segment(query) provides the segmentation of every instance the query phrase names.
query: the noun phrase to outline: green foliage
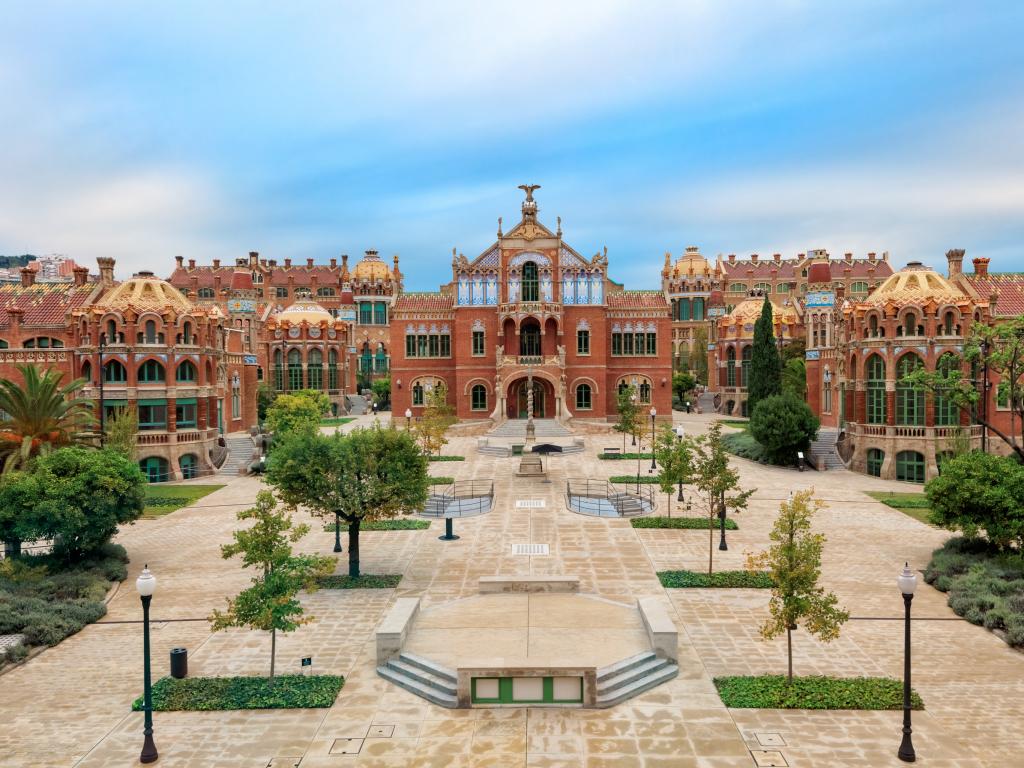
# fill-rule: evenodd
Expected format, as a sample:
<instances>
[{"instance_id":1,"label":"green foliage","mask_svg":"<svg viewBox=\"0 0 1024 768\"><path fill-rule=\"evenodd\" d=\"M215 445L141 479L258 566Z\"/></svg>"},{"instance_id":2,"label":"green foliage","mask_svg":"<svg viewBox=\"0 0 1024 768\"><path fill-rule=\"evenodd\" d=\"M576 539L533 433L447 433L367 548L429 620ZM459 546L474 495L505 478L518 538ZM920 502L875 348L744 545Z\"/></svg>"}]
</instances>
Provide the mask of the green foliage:
<instances>
[{"instance_id":1,"label":"green foliage","mask_svg":"<svg viewBox=\"0 0 1024 768\"><path fill-rule=\"evenodd\" d=\"M293 436L277 447L268 460L267 481L276 487L283 501L293 507L303 506L315 515L332 518L336 516L348 523L349 557L349 575L359 576L359 530L363 519L388 519L422 510L428 498L427 458L407 431L375 427L368 429L356 429L345 435L302 434Z\"/></svg>"},{"instance_id":2,"label":"green foliage","mask_svg":"<svg viewBox=\"0 0 1024 768\"><path fill-rule=\"evenodd\" d=\"M767 296L765 296L760 317L755 323L751 359L747 384L747 399L749 412L753 413L761 399L781 394L781 362L774 334L773 306Z\"/></svg>"},{"instance_id":3,"label":"green foliage","mask_svg":"<svg viewBox=\"0 0 1024 768\"><path fill-rule=\"evenodd\" d=\"M683 570L663 571L657 573L660 583L667 588L770 588L774 585L771 578L767 573L746 571L721 571L709 574Z\"/></svg>"},{"instance_id":4,"label":"green foliage","mask_svg":"<svg viewBox=\"0 0 1024 768\"><path fill-rule=\"evenodd\" d=\"M281 675L273 681L259 677L185 678L180 680L168 677L160 679L152 686L152 706L154 711L205 711L226 710L328 708L332 706L344 684L344 677L332 675ZM142 711L143 702L141 696L132 703L132 711Z\"/></svg>"},{"instance_id":5,"label":"green foliage","mask_svg":"<svg viewBox=\"0 0 1024 768\"><path fill-rule=\"evenodd\" d=\"M105 421L105 433L104 444L107 448L120 452L133 461L137 460L136 450L138 427L138 413L136 407L122 407L115 410L113 417Z\"/></svg>"},{"instance_id":6,"label":"green foliage","mask_svg":"<svg viewBox=\"0 0 1024 768\"><path fill-rule=\"evenodd\" d=\"M450 485L455 482L455 478L446 476L428 476L428 484L432 486L439 485Z\"/></svg>"},{"instance_id":7,"label":"green foliage","mask_svg":"<svg viewBox=\"0 0 1024 768\"><path fill-rule=\"evenodd\" d=\"M319 587L326 589L389 589L397 587L402 578L401 574L386 574L382 575L372 574L362 574L356 577L340 574L333 574L319 579Z\"/></svg>"},{"instance_id":8,"label":"green foliage","mask_svg":"<svg viewBox=\"0 0 1024 768\"><path fill-rule=\"evenodd\" d=\"M631 385L618 391L616 402L616 408L619 420L614 424L613 429L623 435L623 451L625 451L625 439L627 435L637 436L642 426L643 420L640 413L637 391L635 387Z\"/></svg>"},{"instance_id":9,"label":"green foliage","mask_svg":"<svg viewBox=\"0 0 1024 768\"><path fill-rule=\"evenodd\" d=\"M751 436L764 447L767 458L772 463L782 465L790 465L796 462L798 451L807 452L812 441L816 438L820 423L807 404L802 400L788 394L766 397L759 401L752 411L749 430Z\"/></svg>"},{"instance_id":10,"label":"green foliage","mask_svg":"<svg viewBox=\"0 0 1024 768\"><path fill-rule=\"evenodd\" d=\"M144 504L143 517L150 518L164 515L183 507L189 506L207 495L224 487L224 485L157 485L149 484L144 487L145 500Z\"/></svg>"},{"instance_id":11,"label":"green foliage","mask_svg":"<svg viewBox=\"0 0 1024 768\"><path fill-rule=\"evenodd\" d=\"M834 678L821 676L795 677L790 680L780 675L759 676L735 676L714 678L714 683L725 706L731 708L859 710L901 710L903 705L903 680L888 678ZM924 709L923 702L915 690L911 692L911 705L913 709Z\"/></svg>"},{"instance_id":12,"label":"green foliage","mask_svg":"<svg viewBox=\"0 0 1024 768\"><path fill-rule=\"evenodd\" d=\"M633 528L658 529L690 529L705 530L710 526L714 528L719 528L720 524L705 517L640 517L630 519ZM728 530L738 530L738 524L733 519L726 519L724 527Z\"/></svg>"},{"instance_id":13,"label":"green foliage","mask_svg":"<svg viewBox=\"0 0 1024 768\"><path fill-rule=\"evenodd\" d=\"M1004 630L1007 642L1013 647L1024 647L1024 557L1020 552L1002 550L984 539L955 537L948 540L941 548L934 551L930 562L924 573L924 580L941 591L949 593L948 604L953 611L972 623L996 630Z\"/></svg>"},{"instance_id":14,"label":"green foliage","mask_svg":"<svg viewBox=\"0 0 1024 768\"><path fill-rule=\"evenodd\" d=\"M788 678L792 683L792 630L802 625L810 633L826 643L838 637L841 625L848 620L850 614L838 607L838 598L819 586L821 554L826 539L824 535L811 532L811 518L825 503L814 497L812 489L798 492L780 505L780 513L770 534L773 544L766 552L748 557L748 570L767 569L774 584L769 605L769 617L761 627L761 636L767 640L787 632Z\"/></svg>"},{"instance_id":15,"label":"green foliage","mask_svg":"<svg viewBox=\"0 0 1024 768\"><path fill-rule=\"evenodd\" d=\"M269 681L273 682L275 666L276 631L289 632L311 621L313 617L305 616L297 595L301 589L314 590L319 579L329 574L335 565L334 558L314 555L293 555L291 545L308 532L308 525L293 526L290 516L277 510L273 495L268 491L260 491L254 507L238 512L237 516L240 521L254 520L252 526L233 532L234 543L220 547L225 560L241 554L243 567L255 567L259 573L252 580L252 585L227 602L228 606L225 612L215 610L210 618L212 631L216 631L231 627L242 627L271 632L272 642Z\"/></svg>"},{"instance_id":16,"label":"green foliage","mask_svg":"<svg viewBox=\"0 0 1024 768\"><path fill-rule=\"evenodd\" d=\"M791 360L797 359L803 361L806 354L806 340L803 338L797 338L786 342L782 348L781 353L781 360L783 367Z\"/></svg>"},{"instance_id":17,"label":"green foliage","mask_svg":"<svg viewBox=\"0 0 1024 768\"><path fill-rule=\"evenodd\" d=\"M340 426L356 420L356 417L327 417L320 420L320 426Z\"/></svg>"},{"instance_id":18,"label":"green foliage","mask_svg":"<svg viewBox=\"0 0 1024 768\"><path fill-rule=\"evenodd\" d=\"M625 460L630 459L634 460L641 459L652 459L652 453L603 453L598 455L598 459L605 460Z\"/></svg>"},{"instance_id":19,"label":"green foliage","mask_svg":"<svg viewBox=\"0 0 1024 768\"><path fill-rule=\"evenodd\" d=\"M394 519L392 520L366 520L361 525L361 531L391 531L422 530L430 528L430 521L413 519ZM330 532L334 532L334 524L328 523L324 525L324 530Z\"/></svg>"},{"instance_id":20,"label":"green foliage","mask_svg":"<svg viewBox=\"0 0 1024 768\"><path fill-rule=\"evenodd\" d=\"M446 432L457 420L454 414L454 408L448 403L447 390L444 386L437 385L425 395L426 399L421 418L413 424L413 430L425 453L429 455L440 454L440 450L447 444Z\"/></svg>"},{"instance_id":21,"label":"green foliage","mask_svg":"<svg viewBox=\"0 0 1024 768\"><path fill-rule=\"evenodd\" d=\"M96 423L91 402L78 398L78 392L87 383L85 379L79 379L62 386L63 374L53 369L42 370L31 364L20 364L15 367L25 383L21 384L5 379L0 381L0 456L4 472L26 468L36 456L44 455L60 447L77 443L92 443L94 437L91 433Z\"/></svg>"},{"instance_id":22,"label":"green foliage","mask_svg":"<svg viewBox=\"0 0 1024 768\"><path fill-rule=\"evenodd\" d=\"M326 396L314 391L305 390L292 393L278 395L267 409L265 428L275 437L275 445L292 434L301 433L312 433L318 431L321 419L326 410L321 399L326 400Z\"/></svg>"},{"instance_id":23,"label":"green foliage","mask_svg":"<svg viewBox=\"0 0 1024 768\"><path fill-rule=\"evenodd\" d=\"M926 524L932 525L930 503L924 493L898 493L883 491L865 491L868 496L917 520Z\"/></svg>"},{"instance_id":24,"label":"green foliage","mask_svg":"<svg viewBox=\"0 0 1024 768\"><path fill-rule=\"evenodd\" d=\"M792 396L803 401L807 394L806 365L803 358L791 358L784 361L781 374L781 380L782 394Z\"/></svg>"},{"instance_id":25,"label":"green foliage","mask_svg":"<svg viewBox=\"0 0 1024 768\"><path fill-rule=\"evenodd\" d=\"M608 482L616 484L637 484L637 475L617 475L608 478ZM639 483L645 485L661 485L660 477L644 474L639 475Z\"/></svg>"},{"instance_id":26,"label":"green foliage","mask_svg":"<svg viewBox=\"0 0 1024 768\"><path fill-rule=\"evenodd\" d=\"M390 403L391 393L391 378L388 376L373 380L371 386L371 390L375 399L379 406L385 406Z\"/></svg>"},{"instance_id":27,"label":"green foliage","mask_svg":"<svg viewBox=\"0 0 1024 768\"><path fill-rule=\"evenodd\" d=\"M664 425L657 433L653 449L656 463L660 471L656 479L660 489L667 495L668 508L670 515L673 495L678 484L689 482L692 469L692 444L688 441L682 440L672 429L671 425Z\"/></svg>"},{"instance_id":28,"label":"green foliage","mask_svg":"<svg viewBox=\"0 0 1024 768\"><path fill-rule=\"evenodd\" d=\"M25 540L54 539L54 554L68 561L78 560L99 549L111 539L120 525L134 521L143 511L144 479L136 463L114 449L93 450L71 445L39 457L30 470L9 473L0 484L0 538Z\"/></svg>"},{"instance_id":29,"label":"green foliage","mask_svg":"<svg viewBox=\"0 0 1024 768\"><path fill-rule=\"evenodd\" d=\"M696 386L697 382L696 378L692 373L677 371L672 375L672 390L675 397L684 402L687 396Z\"/></svg>"},{"instance_id":30,"label":"green foliage","mask_svg":"<svg viewBox=\"0 0 1024 768\"><path fill-rule=\"evenodd\" d=\"M465 461L465 457L458 455L432 455L427 457L429 462L444 462Z\"/></svg>"},{"instance_id":31,"label":"green foliage","mask_svg":"<svg viewBox=\"0 0 1024 768\"><path fill-rule=\"evenodd\" d=\"M765 448L747 431L736 433L725 434L722 439L723 445L728 452L740 457L763 464L770 464Z\"/></svg>"},{"instance_id":32,"label":"green foliage","mask_svg":"<svg viewBox=\"0 0 1024 768\"><path fill-rule=\"evenodd\" d=\"M706 327L703 324L693 330L693 348L694 352L691 358L690 367L695 376L698 383L706 386L708 382L708 363L707 354L708 336Z\"/></svg>"},{"instance_id":33,"label":"green foliage","mask_svg":"<svg viewBox=\"0 0 1024 768\"><path fill-rule=\"evenodd\" d=\"M943 464L942 473L925 484L925 491L932 510L931 521L935 524L951 530L959 530L970 538L982 532L997 546L1005 548L1015 545L1019 549L1024 543L1024 467L1014 458L997 456L979 451L947 459Z\"/></svg>"},{"instance_id":34,"label":"green foliage","mask_svg":"<svg viewBox=\"0 0 1024 768\"><path fill-rule=\"evenodd\" d=\"M258 384L256 392L257 400L257 418L259 424L263 424L266 419L268 409L276 398L277 394L270 383L263 381Z\"/></svg>"}]
</instances>

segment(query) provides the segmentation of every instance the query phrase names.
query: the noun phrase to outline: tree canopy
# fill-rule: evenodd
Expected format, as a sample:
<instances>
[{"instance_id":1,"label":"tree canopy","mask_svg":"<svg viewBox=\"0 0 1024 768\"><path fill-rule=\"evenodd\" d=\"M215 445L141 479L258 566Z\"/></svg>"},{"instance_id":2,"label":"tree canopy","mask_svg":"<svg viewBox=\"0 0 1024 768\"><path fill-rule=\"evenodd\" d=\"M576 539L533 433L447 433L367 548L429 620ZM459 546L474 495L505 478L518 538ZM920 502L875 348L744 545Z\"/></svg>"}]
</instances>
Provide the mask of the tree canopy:
<instances>
[{"instance_id":1,"label":"tree canopy","mask_svg":"<svg viewBox=\"0 0 1024 768\"><path fill-rule=\"evenodd\" d=\"M636 388L631 385L619 390L617 394L616 407L619 419L613 428L623 434L623 450L625 450L625 435L631 435L635 438L639 431L642 423L637 396Z\"/></svg>"},{"instance_id":2,"label":"tree canopy","mask_svg":"<svg viewBox=\"0 0 1024 768\"><path fill-rule=\"evenodd\" d=\"M796 460L798 451L807 452L812 441L816 438L821 423L806 403L791 394L783 394L762 399L754 409L751 415L749 427L751 436L763 446L771 462L777 464L793 464Z\"/></svg>"},{"instance_id":3,"label":"tree canopy","mask_svg":"<svg viewBox=\"0 0 1024 768\"><path fill-rule=\"evenodd\" d=\"M322 393L311 390L302 390L278 395L267 409L265 423L267 430L274 435L276 442L291 434L315 432L319 429L321 419L329 406L329 399Z\"/></svg>"},{"instance_id":4,"label":"tree canopy","mask_svg":"<svg viewBox=\"0 0 1024 768\"><path fill-rule=\"evenodd\" d=\"M658 478L659 487L667 496L669 516L671 516L672 495L677 485L681 483L689 483L692 470L692 445L690 441L680 439L669 425L663 425L657 432L654 448L654 456L660 471Z\"/></svg>"},{"instance_id":5,"label":"tree canopy","mask_svg":"<svg viewBox=\"0 0 1024 768\"><path fill-rule=\"evenodd\" d=\"M785 360L782 370L781 377L782 394L788 394L802 400L806 397L807 390L806 371L806 365L803 358L793 357Z\"/></svg>"},{"instance_id":6,"label":"tree canopy","mask_svg":"<svg viewBox=\"0 0 1024 768\"><path fill-rule=\"evenodd\" d=\"M455 423L454 409L447 401L447 388L439 384L426 393L426 402L421 415L414 426L416 435L423 449L428 455L439 454L444 445L448 442L445 434L449 427Z\"/></svg>"},{"instance_id":7,"label":"tree canopy","mask_svg":"<svg viewBox=\"0 0 1024 768\"><path fill-rule=\"evenodd\" d=\"M672 387L673 393L678 400L685 403L688 395L696 386L697 382L696 378L693 374L686 372L678 371L673 373L672 380Z\"/></svg>"},{"instance_id":8,"label":"tree canopy","mask_svg":"<svg viewBox=\"0 0 1024 768\"><path fill-rule=\"evenodd\" d=\"M748 409L751 414L760 400L781 393L781 362L774 334L773 306L767 296L765 296L760 317L755 323L749 374L746 384Z\"/></svg>"}]
</instances>

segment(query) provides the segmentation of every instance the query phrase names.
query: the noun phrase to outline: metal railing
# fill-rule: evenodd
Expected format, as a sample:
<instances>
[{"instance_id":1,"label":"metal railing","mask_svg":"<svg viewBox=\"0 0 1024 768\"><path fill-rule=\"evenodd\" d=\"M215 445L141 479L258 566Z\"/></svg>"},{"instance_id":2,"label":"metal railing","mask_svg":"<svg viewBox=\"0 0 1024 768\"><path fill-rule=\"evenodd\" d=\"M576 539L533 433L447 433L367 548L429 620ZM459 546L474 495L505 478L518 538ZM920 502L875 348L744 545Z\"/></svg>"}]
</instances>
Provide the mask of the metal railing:
<instances>
[{"instance_id":1,"label":"metal railing","mask_svg":"<svg viewBox=\"0 0 1024 768\"><path fill-rule=\"evenodd\" d=\"M493 507L494 493L493 480L459 480L445 487L439 493L435 489L430 495L426 505L420 513L422 516L434 518L450 518L474 516L486 513Z\"/></svg>"},{"instance_id":2,"label":"metal railing","mask_svg":"<svg viewBox=\"0 0 1024 768\"><path fill-rule=\"evenodd\" d=\"M981 437L982 425L971 425L961 426L955 425L933 426L899 425L871 424L851 422L846 422L845 429L851 436L869 436L893 438L923 438L927 439L938 438L948 438L963 434L973 439Z\"/></svg>"},{"instance_id":3,"label":"metal railing","mask_svg":"<svg viewBox=\"0 0 1024 768\"><path fill-rule=\"evenodd\" d=\"M566 503L568 508L582 514L605 517L629 517L647 514L656 509L655 486L650 484L633 485L626 483L612 483L603 480L581 479L569 479L566 483Z\"/></svg>"}]
</instances>

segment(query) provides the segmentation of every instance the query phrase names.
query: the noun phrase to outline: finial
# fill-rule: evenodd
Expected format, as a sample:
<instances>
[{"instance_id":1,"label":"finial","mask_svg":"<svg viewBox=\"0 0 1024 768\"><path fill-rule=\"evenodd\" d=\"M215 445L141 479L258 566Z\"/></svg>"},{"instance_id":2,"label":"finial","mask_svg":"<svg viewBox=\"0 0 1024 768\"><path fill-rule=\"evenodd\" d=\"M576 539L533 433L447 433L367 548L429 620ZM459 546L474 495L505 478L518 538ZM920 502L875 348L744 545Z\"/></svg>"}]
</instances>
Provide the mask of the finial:
<instances>
[{"instance_id":1,"label":"finial","mask_svg":"<svg viewBox=\"0 0 1024 768\"><path fill-rule=\"evenodd\" d=\"M503 237L502 224L502 217L498 216L498 222L497 237L499 238Z\"/></svg>"},{"instance_id":2,"label":"finial","mask_svg":"<svg viewBox=\"0 0 1024 768\"><path fill-rule=\"evenodd\" d=\"M556 216L557 224L557 228L556 235L559 237L563 236L562 235L561 218L559 215L557 218Z\"/></svg>"}]
</instances>

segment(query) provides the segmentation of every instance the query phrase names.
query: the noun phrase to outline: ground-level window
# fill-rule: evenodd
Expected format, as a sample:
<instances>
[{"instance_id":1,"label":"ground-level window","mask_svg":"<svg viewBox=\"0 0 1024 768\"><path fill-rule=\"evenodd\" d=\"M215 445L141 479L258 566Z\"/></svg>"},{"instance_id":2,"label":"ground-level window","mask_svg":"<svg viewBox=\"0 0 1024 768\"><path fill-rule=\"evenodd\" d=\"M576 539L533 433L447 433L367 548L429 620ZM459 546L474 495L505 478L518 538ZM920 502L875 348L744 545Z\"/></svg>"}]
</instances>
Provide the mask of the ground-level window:
<instances>
[{"instance_id":1,"label":"ground-level window","mask_svg":"<svg viewBox=\"0 0 1024 768\"><path fill-rule=\"evenodd\" d=\"M198 461L195 454L186 454L181 457L179 461L183 479L192 479L198 476Z\"/></svg>"},{"instance_id":2,"label":"ground-level window","mask_svg":"<svg viewBox=\"0 0 1024 768\"><path fill-rule=\"evenodd\" d=\"M152 483L163 482L169 479L169 465L165 458L157 457L148 457L140 460L139 465L148 482Z\"/></svg>"},{"instance_id":3,"label":"ground-level window","mask_svg":"<svg viewBox=\"0 0 1024 768\"><path fill-rule=\"evenodd\" d=\"M924 457L921 453L914 451L902 451L897 454L896 461L896 479L903 481L917 483L924 483L925 479L925 462Z\"/></svg>"},{"instance_id":4,"label":"ground-level window","mask_svg":"<svg viewBox=\"0 0 1024 768\"><path fill-rule=\"evenodd\" d=\"M424 389L422 385L418 383L415 383L412 389L412 404L415 406L422 406L424 403Z\"/></svg>"},{"instance_id":5,"label":"ground-level window","mask_svg":"<svg viewBox=\"0 0 1024 768\"><path fill-rule=\"evenodd\" d=\"M866 463L867 473L872 476L880 477L882 465L884 461L884 452L879 449L872 448L867 451L867 459Z\"/></svg>"},{"instance_id":6,"label":"ground-level window","mask_svg":"<svg viewBox=\"0 0 1024 768\"><path fill-rule=\"evenodd\" d=\"M477 384L472 387L471 392L471 406L472 410L487 410L487 394L485 386L481 384Z\"/></svg>"},{"instance_id":7,"label":"ground-level window","mask_svg":"<svg viewBox=\"0 0 1024 768\"><path fill-rule=\"evenodd\" d=\"M576 389L576 408L579 410L588 410L592 408L592 391L590 385L585 383L583 384L579 384Z\"/></svg>"}]
</instances>

